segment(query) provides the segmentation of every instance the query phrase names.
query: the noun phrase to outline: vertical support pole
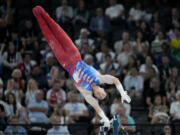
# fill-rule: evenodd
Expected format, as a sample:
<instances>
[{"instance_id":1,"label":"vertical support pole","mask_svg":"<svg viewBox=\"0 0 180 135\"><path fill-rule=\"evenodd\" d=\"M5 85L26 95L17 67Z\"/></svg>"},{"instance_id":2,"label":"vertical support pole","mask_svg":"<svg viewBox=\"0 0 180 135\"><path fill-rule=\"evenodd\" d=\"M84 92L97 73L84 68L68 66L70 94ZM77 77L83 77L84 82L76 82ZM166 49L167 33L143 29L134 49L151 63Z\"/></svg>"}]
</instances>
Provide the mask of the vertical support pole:
<instances>
[{"instance_id":1,"label":"vertical support pole","mask_svg":"<svg viewBox=\"0 0 180 135\"><path fill-rule=\"evenodd\" d=\"M118 135L118 131L120 123L119 118L118 116L114 116L112 120L111 121L111 128L113 128L113 135ZM106 129L102 126L100 126L100 131L99 135L106 135Z\"/></svg>"},{"instance_id":2,"label":"vertical support pole","mask_svg":"<svg viewBox=\"0 0 180 135\"><path fill-rule=\"evenodd\" d=\"M104 135L104 129L101 125L100 128L100 135Z\"/></svg>"},{"instance_id":3,"label":"vertical support pole","mask_svg":"<svg viewBox=\"0 0 180 135\"><path fill-rule=\"evenodd\" d=\"M114 116L113 121L113 135L118 135L119 122L118 121L117 116Z\"/></svg>"}]
</instances>

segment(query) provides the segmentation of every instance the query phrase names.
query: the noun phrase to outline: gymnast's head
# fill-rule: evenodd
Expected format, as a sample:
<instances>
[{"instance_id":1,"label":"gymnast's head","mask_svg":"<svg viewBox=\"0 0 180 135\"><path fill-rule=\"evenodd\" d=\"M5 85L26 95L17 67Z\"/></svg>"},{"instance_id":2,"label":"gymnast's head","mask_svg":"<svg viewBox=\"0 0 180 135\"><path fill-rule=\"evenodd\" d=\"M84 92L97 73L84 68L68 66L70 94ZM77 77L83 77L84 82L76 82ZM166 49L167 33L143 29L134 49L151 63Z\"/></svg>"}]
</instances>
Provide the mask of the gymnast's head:
<instances>
[{"instance_id":1,"label":"gymnast's head","mask_svg":"<svg viewBox=\"0 0 180 135\"><path fill-rule=\"evenodd\" d=\"M92 84L93 92L94 96L101 100L105 99L107 95L104 89L105 88L102 88L99 86L95 84Z\"/></svg>"}]
</instances>

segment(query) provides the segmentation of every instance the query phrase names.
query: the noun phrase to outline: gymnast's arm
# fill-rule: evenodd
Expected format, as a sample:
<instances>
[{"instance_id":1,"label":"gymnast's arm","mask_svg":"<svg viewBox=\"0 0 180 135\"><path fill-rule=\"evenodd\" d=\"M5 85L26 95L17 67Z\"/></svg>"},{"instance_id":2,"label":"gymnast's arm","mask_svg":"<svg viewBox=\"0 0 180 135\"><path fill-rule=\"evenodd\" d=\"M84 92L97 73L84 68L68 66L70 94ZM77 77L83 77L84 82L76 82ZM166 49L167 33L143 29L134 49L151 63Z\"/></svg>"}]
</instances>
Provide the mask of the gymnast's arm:
<instances>
[{"instance_id":1,"label":"gymnast's arm","mask_svg":"<svg viewBox=\"0 0 180 135\"><path fill-rule=\"evenodd\" d=\"M111 75L104 75L100 74L97 70L97 75L100 81L100 84L114 84L120 93L124 92L124 89L121 83L118 78L115 77Z\"/></svg>"},{"instance_id":2,"label":"gymnast's arm","mask_svg":"<svg viewBox=\"0 0 180 135\"><path fill-rule=\"evenodd\" d=\"M81 93L84 97L85 99L96 111L98 113L102 111L101 107L100 107L98 102L97 101L92 95L91 93L81 92Z\"/></svg>"},{"instance_id":3,"label":"gymnast's arm","mask_svg":"<svg viewBox=\"0 0 180 135\"><path fill-rule=\"evenodd\" d=\"M85 90L81 88L78 88L78 89L81 93L85 99L86 101L87 102L94 108L96 112L104 121L109 122L109 120L104 113L99 104L97 100L92 96L92 92Z\"/></svg>"}]
</instances>

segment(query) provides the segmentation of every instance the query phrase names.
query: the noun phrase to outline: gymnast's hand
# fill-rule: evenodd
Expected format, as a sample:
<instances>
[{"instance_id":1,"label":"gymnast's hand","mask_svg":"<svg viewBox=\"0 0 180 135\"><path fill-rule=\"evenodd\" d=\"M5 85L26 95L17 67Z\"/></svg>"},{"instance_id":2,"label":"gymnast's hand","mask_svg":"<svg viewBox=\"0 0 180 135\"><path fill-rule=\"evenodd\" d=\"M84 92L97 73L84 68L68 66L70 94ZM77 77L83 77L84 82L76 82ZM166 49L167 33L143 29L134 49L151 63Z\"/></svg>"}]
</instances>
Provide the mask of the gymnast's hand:
<instances>
[{"instance_id":1,"label":"gymnast's hand","mask_svg":"<svg viewBox=\"0 0 180 135\"><path fill-rule=\"evenodd\" d=\"M95 96L96 97L101 100L103 100L107 95L103 88L102 88L95 84L92 84L93 92Z\"/></svg>"},{"instance_id":2,"label":"gymnast's hand","mask_svg":"<svg viewBox=\"0 0 180 135\"><path fill-rule=\"evenodd\" d=\"M111 125L110 121L107 117L106 119L102 119L101 118L100 123L103 123L103 127L107 128L109 130Z\"/></svg>"},{"instance_id":3,"label":"gymnast's hand","mask_svg":"<svg viewBox=\"0 0 180 135\"><path fill-rule=\"evenodd\" d=\"M122 93L121 91L121 99L122 103L125 101L129 103L131 102L131 98L128 96L127 91L123 91Z\"/></svg>"}]
</instances>

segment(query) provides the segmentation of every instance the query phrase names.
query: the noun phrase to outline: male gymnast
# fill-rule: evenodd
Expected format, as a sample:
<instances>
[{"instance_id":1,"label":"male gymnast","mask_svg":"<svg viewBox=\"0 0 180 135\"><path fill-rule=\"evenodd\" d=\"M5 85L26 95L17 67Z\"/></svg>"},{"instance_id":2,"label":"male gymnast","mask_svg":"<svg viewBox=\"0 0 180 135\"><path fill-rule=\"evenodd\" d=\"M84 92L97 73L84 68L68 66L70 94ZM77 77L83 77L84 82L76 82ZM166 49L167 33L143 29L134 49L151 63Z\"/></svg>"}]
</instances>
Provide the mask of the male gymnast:
<instances>
[{"instance_id":1,"label":"male gymnast","mask_svg":"<svg viewBox=\"0 0 180 135\"><path fill-rule=\"evenodd\" d=\"M101 118L101 121L104 122L104 127L110 127L110 123L109 118L108 118L100 107L98 101L93 96L93 95L99 99L102 100L106 97L106 93L103 88L102 89L99 85L104 83L109 84L114 84L119 92L120 92L122 101L126 101L129 103L131 100L127 93L123 88L121 83L120 82L116 77L109 75L103 75L101 74L91 66L87 65L82 59L80 54L78 50L72 41L59 25L55 22L41 6L37 6L33 8L33 13L37 20L39 24L41 30L47 42L51 48L56 57L58 61L62 66L70 75L72 77L73 81L77 88L84 97L87 102L92 106Z\"/></svg>"}]
</instances>

